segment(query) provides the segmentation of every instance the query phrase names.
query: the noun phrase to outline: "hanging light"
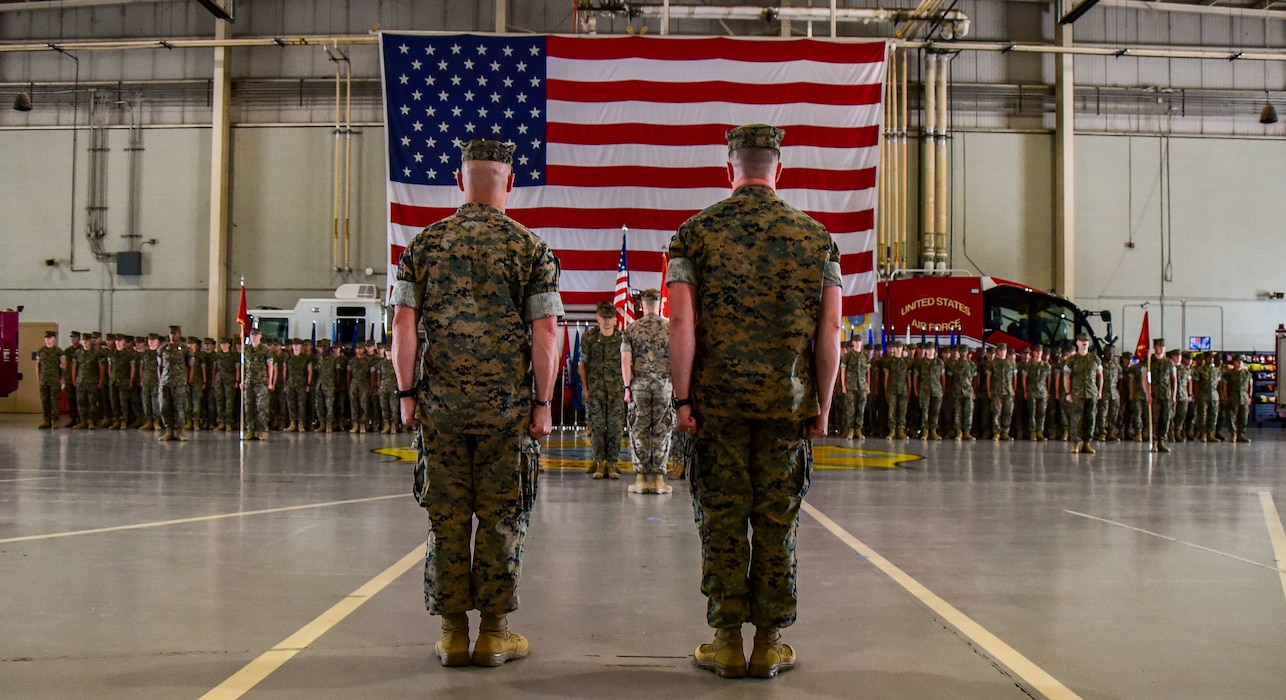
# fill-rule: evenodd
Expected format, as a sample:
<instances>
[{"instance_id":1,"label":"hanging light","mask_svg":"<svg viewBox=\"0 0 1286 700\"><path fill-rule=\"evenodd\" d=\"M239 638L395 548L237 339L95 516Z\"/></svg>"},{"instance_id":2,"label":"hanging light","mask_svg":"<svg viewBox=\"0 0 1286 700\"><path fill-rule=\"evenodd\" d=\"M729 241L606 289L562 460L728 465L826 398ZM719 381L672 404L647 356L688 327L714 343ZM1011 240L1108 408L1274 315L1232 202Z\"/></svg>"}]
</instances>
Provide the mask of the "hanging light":
<instances>
[{"instance_id":1,"label":"hanging light","mask_svg":"<svg viewBox=\"0 0 1286 700\"><path fill-rule=\"evenodd\" d=\"M1276 109L1271 103L1269 94L1266 90L1266 102L1260 113L1259 122L1265 125L1274 124L1278 122L1278 117Z\"/></svg>"},{"instance_id":2,"label":"hanging light","mask_svg":"<svg viewBox=\"0 0 1286 700\"><path fill-rule=\"evenodd\" d=\"M14 102L13 109L17 111L25 112L32 111L33 107L32 101L30 95L26 92L19 92L16 96Z\"/></svg>"}]
</instances>

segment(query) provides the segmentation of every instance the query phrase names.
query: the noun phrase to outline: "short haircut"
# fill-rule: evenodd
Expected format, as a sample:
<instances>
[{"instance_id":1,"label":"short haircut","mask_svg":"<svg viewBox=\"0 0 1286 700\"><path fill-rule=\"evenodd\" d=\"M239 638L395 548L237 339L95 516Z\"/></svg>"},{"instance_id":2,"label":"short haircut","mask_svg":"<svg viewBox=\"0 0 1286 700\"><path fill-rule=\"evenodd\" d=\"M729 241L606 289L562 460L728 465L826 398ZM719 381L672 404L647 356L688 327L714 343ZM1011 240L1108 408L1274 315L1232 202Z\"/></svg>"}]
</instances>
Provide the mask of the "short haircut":
<instances>
[{"instance_id":1,"label":"short haircut","mask_svg":"<svg viewBox=\"0 0 1286 700\"><path fill-rule=\"evenodd\" d=\"M764 148L742 148L729 153L729 160L743 175L765 177L771 175L780 159L780 153L774 149Z\"/></svg>"}]
</instances>

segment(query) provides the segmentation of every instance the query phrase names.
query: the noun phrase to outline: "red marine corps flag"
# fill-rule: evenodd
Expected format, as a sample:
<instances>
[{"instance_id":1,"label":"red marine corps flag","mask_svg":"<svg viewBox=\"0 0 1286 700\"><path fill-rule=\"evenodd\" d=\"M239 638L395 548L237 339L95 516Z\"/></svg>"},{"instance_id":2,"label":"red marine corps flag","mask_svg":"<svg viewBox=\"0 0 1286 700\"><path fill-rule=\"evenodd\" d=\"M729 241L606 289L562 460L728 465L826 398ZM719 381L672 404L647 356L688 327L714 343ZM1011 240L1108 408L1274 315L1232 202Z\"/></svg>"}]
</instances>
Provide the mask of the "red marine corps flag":
<instances>
[{"instance_id":1,"label":"red marine corps flag","mask_svg":"<svg viewBox=\"0 0 1286 700\"><path fill-rule=\"evenodd\" d=\"M1150 335L1149 326L1148 313L1145 309L1145 313L1142 321L1141 332L1136 347L1134 355L1136 359L1141 362L1146 360L1149 354L1149 341Z\"/></svg>"},{"instance_id":2,"label":"red marine corps flag","mask_svg":"<svg viewBox=\"0 0 1286 700\"><path fill-rule=\"evenodd\" d=\"M240 327L241 338L243 344L248 335L251 327L247 309L246 293L244 285L244 277L242 277L240 288L240 301L237 316L237 322Z\"/></svg>"}]
</instances>

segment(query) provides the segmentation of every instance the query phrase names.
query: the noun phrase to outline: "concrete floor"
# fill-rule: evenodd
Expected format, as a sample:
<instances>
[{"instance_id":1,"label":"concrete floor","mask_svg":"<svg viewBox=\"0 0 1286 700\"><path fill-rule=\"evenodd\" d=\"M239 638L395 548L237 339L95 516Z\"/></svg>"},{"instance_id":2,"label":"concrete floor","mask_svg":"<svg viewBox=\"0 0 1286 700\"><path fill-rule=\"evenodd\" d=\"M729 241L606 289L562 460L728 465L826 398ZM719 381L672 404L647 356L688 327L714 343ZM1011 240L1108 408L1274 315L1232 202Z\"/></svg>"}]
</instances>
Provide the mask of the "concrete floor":
<instances>
[{"instance_id":1,"label":"concrete floor","mask_svg":"<svg viewBox=\"0 0 1286 700\"><path fill-rule=\"evenodd\" d=\"M0 439L0 698L200 698L281 642L299 652L245 693L246 698L938 698L954 700L1053 697L1120 699L1286 698L1286 582L1272 532L1286 506L1286 434L1257 430L1253 445L1180 444L1172 455L1150 456L1140 444L1108 444L1094 457L1067 454L1066 443L973 444L869 441L818 445L818 468L807 503L834 527L806 513L800 523L800 621L784 635L800 654L799 668L770 681L721 679L692 667L691 650L710 636L698 587L699 551L686 484L667 497L626 494L628 481L591 481L579 470L588 448L569 439L551 441L524 559L521 609L510 622L533 643L531 657L496 669L441 669L432 653L438 622L423 611L421 565L408 559L383 590L349 595L424 545L425 517L409 496L409 464L396 461L409 436L273 435L268 442L241 447L231 435L201 433L185 444L160 444L136 432L36 431L34 418L1 417ZM357 607L343 620L309 624L340 601ZM323 632L314 640L287 639L305 627Z\"/></svg>"}]
</instances>

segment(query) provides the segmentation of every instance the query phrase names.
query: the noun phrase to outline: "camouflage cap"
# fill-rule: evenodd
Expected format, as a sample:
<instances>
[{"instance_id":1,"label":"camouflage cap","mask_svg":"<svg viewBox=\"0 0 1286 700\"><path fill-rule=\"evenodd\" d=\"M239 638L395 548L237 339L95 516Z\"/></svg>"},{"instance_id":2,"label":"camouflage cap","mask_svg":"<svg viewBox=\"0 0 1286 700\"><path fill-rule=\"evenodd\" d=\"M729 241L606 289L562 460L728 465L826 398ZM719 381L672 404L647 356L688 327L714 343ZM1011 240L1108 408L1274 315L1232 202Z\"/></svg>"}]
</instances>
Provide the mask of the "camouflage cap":
<instances>
[{"instance_id":1,"label":"camouflage cap","mask_svg":"<svg viewBox=\"0 0 1286 700\"><path fill-rule=\"evenodd\" d=\"M172 334L181 334L181 326L177 325L171 325L169 328L169 332Z\"/></svg>"},{"instance_id":2,"label":"camouflage cap","mask_svg":"<svg viewBox=\"0 0 1286 700\"><path fill-rule=\"evenodd\" d=\"M324 338L317 341L317 345L320 347L330 347L331 343L329 339Z\"/></svg>"},{"instance_id":3,"label":"camouflage cap","mask_svg":"<svg viewBox=\"0 0 1286 700\"><path fill-rule=\"evenodd\" d=\"M1128 352L1122 352L1120 356L1121 359L1129 359L1133 357L1133 354Z\"/></svg>"},{"instance_id":4,"label":"camouflage cap","mask_svg":"<svg viewBox=\"0 0 1286 700\"><path fill-rule=\"evenodd\" d=\"M198 336L188 336L185 340L186 343L191 344L200 344L201 340Z\"/></svg>"},{"instance_id":5,"label":"camouflage cap","mask_svg":"<svg viewBox=\"0 0 1286 700\"><path fill-rule=\"evenodd\" d=\"M80 338L81 336L81 332L77 331L71 331L69 335L69 337L74 338Z\"/></svg>"},{"instance_id":6,"label":"camouflage cap","mask_svg":"<svg viewBox=\"0 0 1286 700\"><path fill-rule=\"evenodd\" d=\"M1080 332L1076 337L1076 341L1081 341L1088 342L1092 339L1089 334L1084 332Z\"/></svg>"},{"instance_id":7,"label":"camouflage cap","mask_svg":"<svg viewBox=\"0 0 1286 700\"><path fill-rule=\"evenodd\" d=\"M888 343L888 347L893 348L899 348L903 347L903 342L898 340L894 340Z\"/></svg>"},{"instance_id":8,"label":"camouflage cap","mask_svg":"<svg viewBox=\"0 0 1286 700\"><path fill-rule=\"evenodd\" d=\"M656 302L660 300L660 291L652 287L641 292L641 299L644 301Z\"/></svg>"},{"instance_id":9,"label":"camouflage cap","mask_svg":"<svg viewBox=\"0 0 1286 700\"><path fill-rule=\"evenodd\" d=\"M1030 349L1033 352L1040 352L1044 350L1043 346L1039 344L1033 344Z\"/></svg>"},{"instance_id":10,"label":"camouflage cap","mask_svg":"<svg viewBox=\"0 0 1286 700\"><path fill-rule=\"evenodd\" d=\"M57 331L51 330L46 330L44 336L46 338L57 338Z\"/></svg>"},{"instance_id":11,"label":"camouflage cap","mask_svg":"<svg viewBox=\"0 0 1286 700\"><path fill-rule=\"evenodd\" d=\"M1003 343L997 343L994 347L995 350L1008 350L1007 344L1002 342Z\"/></svg>"},{"instance_id":12,"label":"camouflage cap","mask_svg":"<svg viewBox=\"0 0 1286 700\"><path fill-rule=\"evenodd\" d=\"M100 339L102 336L101 332L97 331L94 331L89 334L90 339Z\"/></svg>"},{"instance_id":13,"label":"camouflage cap","mask_svg":"<svg viewBox=\"0 0 1286 700\"><path fill-rule=\"evenodd\" d=\"M1241 361L1244 359L1241 354L1232 354L1229 358L1229 363L1233 363Z\"/></svg>"},{"instance_id":14,"label":"camouflage cap","mask_svg":"<svg viewBox=\"0 0 1286 700\"><path fill-rule=\"evenodd\" d=\"M1182 355L1181 350L1177 349L1172 349L1167 352L1167 357L1177 357Z\"/></svg>"},{"instance_id":15,"label":"camouflage cap","mask_svg":"<svg viewBox=\"0 0 1286 700\"><path fill-rule=\"evenodd\" d=\"M219 344L232 344L233 342L231 338L227 337L223 337L219 339Z\"/></svg>"},{"instance_id":16,"label":"camouflage cap","mask_svg":"<svg viewBox=\"0 0 1286 700\"><path fill-rule=\"evenodd\" d=\"M730 152L744 148L766 148L775 150L779 152L784 135L784 130L765 124L748 124L728 130L725 134Z\"/></svg>"},{"instance_id":17,"label":"camouflage cap","mask_svg":"<svg viewBox=\"0 0 1286 700\"><path fill-rule=\"evenodd\" d=\"M215 342L214 338L208 337L204 337L202 340L203 344L214 344Z\"/></svg>"},{"instance_id":18,"label":"camouflage cap","mask_svg":"<svg viewBox=\"0 0 1286 700\"><path fill-rule=\"evenodd\" d=\"M599 301L596 306L596 312L597 316L605 318L610 316L614 316L616 312L613 303L606 301Z\"/></svg>"},{"instance_id":19,"label":"camouflage cap","mask_svg":"<svg viewBox=\"0 0 1286 700\"><path fill-rule=\"evenodd\" d=\"M1152 346L1164 346L1165 342L1164 338L1160 337L1152 339Z\"/></svg>"},{"instance_id":20,"label":"camouflage cap","mask_svg":"<svg viewBox=\"0 0 1286 700\"><path fill-rule=\"evenodd\" d=\"M492 161L512 165L515 148L514 144L488 140L471 140L461 146L462 154L462 161Z\"/></svg>"},{"instance_id":21,"label":"camouflage cap","mask_svg":"<svg viewBox=\"0 0 1286 700\"><path fill-rule=\"evenodd\" d=\"M257 327L251 329L249 333L250 336L258 335L262 336L263 330Z\"/></svg>"},{"instance_id":22,"label":"camouflage cap","mask_svg":"<svg viewBox=\"0 0 1286 700\"><path fill-rule=\"evenodd\" d=\"M127 342L134 342L135 338L133 335L124 334L119 336L119 339L123 340Z\"/></svg>"},{"instance_id":23,"label":"camouflage cap","mask_svg":"<svg viewBox=\"0 0 1286 700\"><path fill-rule=\"evenodd\" d=\"M161 340L162 336L158 333L153 332L148 334L147 339L150 340Z\"/></svg>"}]
</instances>

